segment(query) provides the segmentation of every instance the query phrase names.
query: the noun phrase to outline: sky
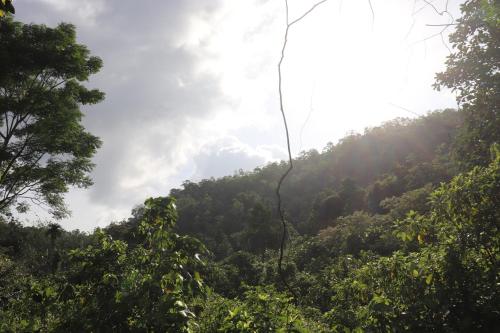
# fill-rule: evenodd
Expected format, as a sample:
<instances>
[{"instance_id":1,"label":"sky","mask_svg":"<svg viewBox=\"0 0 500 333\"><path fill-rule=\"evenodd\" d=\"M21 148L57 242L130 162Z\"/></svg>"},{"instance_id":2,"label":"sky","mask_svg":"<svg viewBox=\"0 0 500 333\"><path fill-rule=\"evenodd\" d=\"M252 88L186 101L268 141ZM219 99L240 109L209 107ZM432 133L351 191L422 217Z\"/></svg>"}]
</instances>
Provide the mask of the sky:
<instances>
[{"instance_id":1,"label":"sky","mask_svg":"<svg viewBox=\"0 0 500 333\"><path fill-rule=\"evenodd\" d=\"M16 0L16 17L18 21L55 26L62 21L76 25L78 42L87 45L92 54L101 57L104 63L103 69L85 84L106 92L106 100L100 104L82 108L85 114L83 122L88 131L100 137L104 144L93 159L96 166L91 175L95 185L87 189L71 189L65 199L73 215L59 222L64 228L88 231L128 217L132 209L148 197L168 195L171 188L178 187L186 180L194 181L233 174L240 169L247 170L286 158L286 140L279 106L278 83L278 67L286 24L286 9L284 0L34 0ZM451 28L439 34L442 28L430 25L449 23L459 16L459 0L381 0L365 0L328 0L291 28L282 68L284 106L289 124L292 153L296 156L302 151L312 149L322 150L328 142L336 142L348 133L359 132L397 117L415 117L431 110L456 107L455 96L449 91L438 92L432 89L435 73L444 69L444 62L450 51L446 36ZM307 0L289 0L289 20L299 17L316 2ZM48 218L43 212L34 211L26 216L26 223L37 223ZM442 12L446 7L453 17Z\"/></svg>"}]
</instances>

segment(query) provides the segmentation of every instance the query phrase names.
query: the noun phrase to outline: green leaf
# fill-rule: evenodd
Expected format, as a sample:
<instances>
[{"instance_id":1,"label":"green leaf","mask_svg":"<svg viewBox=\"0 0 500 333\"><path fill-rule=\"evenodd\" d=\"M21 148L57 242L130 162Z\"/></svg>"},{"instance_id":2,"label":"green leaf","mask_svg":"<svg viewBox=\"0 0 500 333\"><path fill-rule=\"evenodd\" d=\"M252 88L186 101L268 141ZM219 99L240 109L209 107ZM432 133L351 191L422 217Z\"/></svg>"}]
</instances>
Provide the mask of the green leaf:
<instances>
[{"instance_id":1,"label":"green leaf","mask_svg":"<svg viewBox=\"0 0 500 333\"><path fill-rule=\"evenodd\" d=\"M45 297L49 298L56 295L56 291L51 287L46 287L44 291L45 295Z\"/></svg>"},{"instance_id":2,"label":"green leaf","mask_svg":"<svg viewBox=\"0 0 500 333\"><path fill-rule=\"evenodd\" d=\"M432 281L433 277L433 274L431 273L427 275L425 281L427 285L430 285Z\"/></svg>"}]
</instances>

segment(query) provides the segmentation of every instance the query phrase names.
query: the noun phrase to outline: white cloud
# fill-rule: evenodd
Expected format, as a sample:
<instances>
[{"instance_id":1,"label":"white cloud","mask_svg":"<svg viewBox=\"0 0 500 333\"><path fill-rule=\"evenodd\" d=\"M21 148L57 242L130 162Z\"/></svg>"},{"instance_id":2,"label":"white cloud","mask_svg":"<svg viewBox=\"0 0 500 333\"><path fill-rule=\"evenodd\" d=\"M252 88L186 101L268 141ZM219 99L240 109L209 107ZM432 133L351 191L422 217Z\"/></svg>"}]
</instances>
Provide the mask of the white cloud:
<instances>
[{"instance_id":1,"label":"white cloud","mask_svg":"<svg viewBox=\"0 0 500 333\"><path fill-rule=\"evenodd\" d=\"M236 137L228 136L202 146L198 155L194 157L195 171L192 179L199 180L212 177L221 177L227 175L231 175L240 170L246 171L250 171L259 166L282 159L286 157L286 153L280 146L264 145L260 145L255 147L245 144L240 141Z\"/></svg>"}]
</instances>

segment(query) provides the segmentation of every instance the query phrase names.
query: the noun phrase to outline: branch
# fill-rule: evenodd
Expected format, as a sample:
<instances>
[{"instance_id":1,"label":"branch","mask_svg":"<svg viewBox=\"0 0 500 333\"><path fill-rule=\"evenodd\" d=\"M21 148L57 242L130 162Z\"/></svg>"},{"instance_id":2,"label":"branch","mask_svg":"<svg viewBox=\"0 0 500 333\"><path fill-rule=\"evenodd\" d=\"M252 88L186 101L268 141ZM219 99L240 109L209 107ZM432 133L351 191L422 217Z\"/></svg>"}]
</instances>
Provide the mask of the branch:
<instances>
[{"instance_id":1,"label":"branch","mask_svg":"<svg viewBox=\"0 0 500 333\"><path fill-rule=\"evenodd\" d=\"M421 117L422 115L415 112L409 109L396 104L391 102L387 103L392 106L400 109L412 114L416 116Z\"/></svg>"},{"instance_id":2,"label":"branch","mask_svg":"<svg viewBox=\"0 0 500 333\"><path fill-rule=\"evenodd\" d=\"M9 206L15 198L22 197L27 193L33 190L31 189L41 183L41 180L37 180L37 181L27 184L19 190L15 191L12 194L12 188L11 188L6 196L1 200L0 201L0 210L1 210Z\"/></svg>"},{"instance_id":3,"label":"branch","mask_svg":"<svg viewBox=\"0 0 500 333\"><path fill-rule=\"evenodd\" d=\"M450 26L459 25L456 23L447 23L443 24L426 24L426 26L433 27L437 27L444 26L448 27Z\"/></svg>"},{"instance_id":4,"label":"branch","mask_svg":"<svg viewBox=\"0 0 500 333\"><path fill-rule=\"evenodd\" d=\"M29 185L30 190L35 186L41 183L43 179L40 179L31 184L24 187L18 192L14 191L22 175L23 176L25 172L20 172L12 182L5 192L4 192L2 200L0 200L0 209L7 207L16 196ZM28 167L27 169L30 170L41 160L45 153L41 153ZM2 176L2 180L6 176L5 171Z\"/></svg>"},{"instance_id":5,"label":"branch","mask_svg":"<svg viewBox=\"0 0 500 333\"><path fill-rule=\"evenodd\" d=\"M322 0L315 4L308 10L302 15L298 18L289 23L288 22L288 3L287 6L287 28L289 28L296 23L302 20L303 19L315 9L320 5L324 3L329 0ZM288 1L286 0L285 0L286 2Z\"/></svg>"},{"instance_id":6,"label":"branch","mask_svg":"<svg viewBox=\"0 0 500 333\"><path fill-rule=\"evenodd\" d=\"M313 100L315 84L313 84L311 95L310 97L309 110L308 114L304 122L301 127L299 136L300 140L299 152L303 151L302 150L302 144L303 132L306 126L307 125L312 114L314 109L313 108Z\"/></svg>"},{"instance_id":7,"label":"branch","mask_svg":"<svg viewBox=\"0 0 500 333\"><path fill-rule=\"evenodd\" d=\"M49 91L51 91L61 85L67 82L73 78L67 78L69 79L64 79L57 83L49 87Z\"/></svg>"},{"instance_id":8,"label":"branch","mask_svg":"<svg viewBox=\"0 0 500 333\"><path fill-rule=\"evenodd\" d=\"M448 10L449 0L446 1L445 5L445 9L441 11L433 4L433 1L423 0L426 4L418 10L413 13L413 16L422 10L428 7L431 7L433 11L437 13L438 15L442 16L446 14L450 20L448 23L440 24L426 24L426 26L435 27L444 27L440 31L425 38L421 40L414 42L413 45L426 41L435 37L440 36L442 43L447 49L451 54L452 52L446 42L443 33L451 26L457 25L453 16Z\"/></svg>"},{"instance_id":9,"label":"branch","mask_svg":"<svg viewBox=\"0 0 500 333\"><path fill-rule=\"evenodd\" d=\"M287 227L284 208L283 210L282 205L281 188L284 181L293 168L293 159L292 157L289 133L283 100L282 77L282 64L284 60L286 47L287 46L289 30L295 24L299 22L320 5L329 0L322 0L313 5L313 6L298 18L290 22L289 19L289 13L288 0L285 0L286 14L286 28L281 52L281 56L278 65L278 88L280 109L282 116L286 134L288 155L288 167L284 174L280 178L276 189L276 193L278 200L278 211L283 229L280 246L280 251L278 263L278 273L283 283L296 300L297 296L293 290L288 284L282 270L282 263L284 255L284 249L287 232Z\"/></svg>"},{"instance_id":10,"label":"branch","mask_svg":"<svg viewBox=\"0 0 500 333\"><path fill-rule=\"evenodd\" d=\"M372 28L373 28L375 21L375 14L371 0L368 0L369 5L372 15Z\"/></svg>"},{"instance_id":11,"label":"branch","mask_svg":"<svg viewBox=\"0 0 500 333\"><path fill-rule=\"evenodd\" d=\"M12 120L9 127L8 122L7 125L7 131L5 134L4 142L3 144L3 148L6 149L13 135L19 124L25 121L30 115L29 111L27 114L21 116L15 115L12 116Z\"/></svg>"},{"instance_id":12,"label":"branch","mask_svg":"<svg viewBox=\"0 0 500 333\"><path fill-rule=\"evenodd\" d=\"M439 11L435 5L431 2L427 0L423 0L427 5L428 6L432 7L432 8L437 14L441 16L445 14L445 13L450 16L452 15L448 12L448 6L449 0L446 1L445 8L443 11ZM425 9L425 6L424 7Z\"/></svg>"},{"instance_id":13,"label":"branch","mask_svg":"<svg viewBox=\"0 0 500 333\"><path fill-rule=\"evenodd\" d=\"M21 155L28 144L28 142L31 137L26 137L25 141L24 142L21 147L11 160L10 160L5 169L0 177L0 184L2 184L10 170L15 162Z\"/></svg>"}]
</instances>

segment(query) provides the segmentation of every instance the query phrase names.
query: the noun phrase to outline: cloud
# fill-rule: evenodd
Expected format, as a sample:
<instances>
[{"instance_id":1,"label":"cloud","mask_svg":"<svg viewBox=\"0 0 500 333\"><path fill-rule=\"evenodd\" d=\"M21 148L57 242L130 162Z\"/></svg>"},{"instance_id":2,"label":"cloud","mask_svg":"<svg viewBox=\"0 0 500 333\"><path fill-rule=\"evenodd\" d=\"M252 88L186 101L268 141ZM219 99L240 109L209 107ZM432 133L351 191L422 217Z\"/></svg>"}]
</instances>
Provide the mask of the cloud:
<instances>
[{"instance_id":1,"label":"cloud","mask_svg":"<svg viewBox=\"0 0 500 333\"><path fill-rule=\"evenodd\" d=\"M204 120L209 118L229 101L220 88L219 78L199 66L209 55L204 53L193 27L197 22L209 19L220 6L220 1L147 1L99 0L78 1L62 0L23 1L16 5L17 19L26 22L44 23L53 26L62 20L76 24L79 42L86 44L93 54L102 58L104 63L102 71L91 79L88 85L103 90L106 94L106 100L101 104L85 108L84 124L89 131L99 136L105 143L94 159L96 167L92 175L95 184L87 192L88 197L83 198L81 193L75 190L75 204L98 205L105 209L129 209L149 195L167 194L171 186L175 185L176 177L180 167L185 164L190 153L203 143L203 135L199 129Z\"/></svg>"},{"instance_id":2,"label":"cloud","mask_svg":"<svg viewBox=\"0 0 500 333\"><path fill-rule=\"evenodd\" d=\"M235 137L228 136L206 145L201 148L201 151L194 159L195 168L194 179L199 180L214 177L220 177L233 174L241 170L246 171L250 171L269 162L285 158L286 152L281 148L277 146L265 145L261 145L254 148L241 142Z\"/></svg>"}]
</instances>

